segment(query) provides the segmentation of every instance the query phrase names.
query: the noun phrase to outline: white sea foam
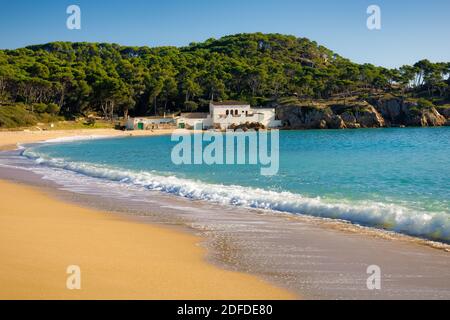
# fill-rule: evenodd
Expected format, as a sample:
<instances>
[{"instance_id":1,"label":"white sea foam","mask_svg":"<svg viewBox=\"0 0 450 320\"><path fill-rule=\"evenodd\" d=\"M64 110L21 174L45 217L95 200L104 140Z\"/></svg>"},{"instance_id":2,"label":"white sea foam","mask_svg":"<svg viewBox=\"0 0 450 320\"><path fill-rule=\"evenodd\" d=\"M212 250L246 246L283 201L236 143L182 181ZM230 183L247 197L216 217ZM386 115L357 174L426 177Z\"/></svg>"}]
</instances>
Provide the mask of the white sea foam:
<instances>
[{"instance_id":1,"label":"white sea foam","mask_svg":"<svg viewBox=\"0 0 450 320\"><path fill-rule=\"evenodd\" d=\"M437 212L433 213L415 210L398 205L369 201L362 202L336 201L331 202L320 198L312 198L289 192L278 192L234 185L211 184L200 181L179 178L174 176L165 176L149 172L137 172L86 163L72 162L59 158L47 158L26 149L24 155L35 160L37 163L74 172L92 177L129 184L193 199L209 201L225 205L230 205L307 215L326 218L339 219L366 226L370 226L449 243L450 239L450 214L443 212Z\"/></svg>"},{"instance_id":2,"label":"white sea foam","mask_svg":"<svg viewBox=\"0 0 450 320\"><path fill-rule=\"evenodd\" d=\"M90 135L86 136L74 136L55 138L46 140L38 142L34 142L33 144L48 144L57 143L72 142L77 141L90 140L103 139L110 138L110 136L94 135ZM17 143L18 150L23 150L27 148L25 146L30 143Z\"/></svg>"},{"instance_id":3,"label":"white sea foam","mask_svg":"<svg viewBox=\"0 0 450 320\"><path fill-rule=\"evenodd\" d=\"M66 142L81 141L86 140L103 139L108 137L109 136L95 135L91 135L87 136L75 136L63 137L45 140L44 143L57 143Z\"/></svg>"}]
</instances>

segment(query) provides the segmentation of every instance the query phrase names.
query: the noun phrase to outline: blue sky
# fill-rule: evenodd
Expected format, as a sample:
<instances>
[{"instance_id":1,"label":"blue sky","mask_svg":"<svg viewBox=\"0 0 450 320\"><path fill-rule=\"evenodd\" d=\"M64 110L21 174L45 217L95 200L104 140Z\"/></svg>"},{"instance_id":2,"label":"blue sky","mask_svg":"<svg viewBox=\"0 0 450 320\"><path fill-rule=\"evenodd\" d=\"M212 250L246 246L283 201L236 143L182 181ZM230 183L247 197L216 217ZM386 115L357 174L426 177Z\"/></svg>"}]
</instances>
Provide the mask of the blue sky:
<instances>
[{"instance_id":1,"label":"blue sky","mask_svg":"<svg viewBox=\"0 0 450 320\"><path fill-rule=\"evenodd\" d=\"M344 0L226 0L127 0L84 0L78 1L52 0L0 0L0 49L15 48L54 41L72 41L113 42L125 45L143 45L154 46L169 45L182 46L194 41L201 41L212 37L216 38L229 34L248 32L280 33L309 38L356 62L368 62L389 67L411 64L423 58L427 58L433 61L450 61L450 0L444 0ZM366 28L366 8L372 4L380 5L382 16L382 30L371 31ZM82 30L68 30L66 26L66 8L72 4L80 5L82 15Z\"/></svg>"}]
</instances>

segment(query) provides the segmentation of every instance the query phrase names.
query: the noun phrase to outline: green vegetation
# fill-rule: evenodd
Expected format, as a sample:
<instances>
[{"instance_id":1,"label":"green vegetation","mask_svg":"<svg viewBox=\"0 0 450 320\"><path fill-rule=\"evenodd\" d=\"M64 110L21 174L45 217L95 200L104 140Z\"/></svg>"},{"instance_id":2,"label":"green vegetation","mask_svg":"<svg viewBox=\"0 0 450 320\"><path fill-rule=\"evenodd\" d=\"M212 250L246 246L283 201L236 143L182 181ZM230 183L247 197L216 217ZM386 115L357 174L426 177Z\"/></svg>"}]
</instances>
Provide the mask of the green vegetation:
<instances>
[{"instance_id":1,"label":"green vegetation","mask_svg":"<svg viewBox=\"0 0 450 320\"><path fill-rule=\"evenodd\" d=\"M109 121L100 120L100 121L93 118L66 121L63 117L51 113L53 112L38 112L37 110L53 111L46 106L45 108L42 106L35 106L35 111L31 111L30 107L20 103L12 105L4 105L0 106L0 129L7 129L31 127L36 127L36 129L50 130L83 129L88 129L92 128L96 129L103 128L113 128L114 124ZM49 106L52 108L55 106Z\"/></svg>"},{"instance_id":2,"label":"green vegetation","mask_svg":"<svg viewBox=\"0 0 450 320\"><path fill-rule=\"evenodd\" d=\"M25 106L20 104L15 105L8 105L0 107L0 128L7 128L24 127L31 126L35 125L38 121L37 117L33 114L26 110Z\"/></svg>"},{"instance_id":3,"label":"green vegetation","mask_svg":"<svg viewBox=\"0 0 450 320\"><path fill-rule=\"evenodd\" d=\"M307 39L284 35L255 33L227 36L217 40L213 39L180 48L172 47L130 47L111 44L57 42L13 50L0 50L0 110L2 127L29 125L46 118L53 119L57 114L69 119L96 113L109 120L115 115L149 115L183 111L205 111L210 100L244 100L256 105L263 105L279 99L304 101L349 99L355 96L362 98L377 94L393 94L429 100L441 105L450 98L449 81L450 63L432 63L427 60L420 61L413 66L406 66L392 70L368 64L356 64Z\"/></svg>"},{"instance_id":4,"label":"green vegetation","mask_svg":"<svg viewBox=\"0 0 450 320\"><path fill-rule=\"evenodd\" d=\"M109 129L114 128L114 124L109 121L92 121L91 118L85 119L87 120L82 119L75 121L62 121L54 123L54 126L50 128L48 125L43 126L42 129L53 130L64 130L87 129Z\"/></svg>"}]
</instances>

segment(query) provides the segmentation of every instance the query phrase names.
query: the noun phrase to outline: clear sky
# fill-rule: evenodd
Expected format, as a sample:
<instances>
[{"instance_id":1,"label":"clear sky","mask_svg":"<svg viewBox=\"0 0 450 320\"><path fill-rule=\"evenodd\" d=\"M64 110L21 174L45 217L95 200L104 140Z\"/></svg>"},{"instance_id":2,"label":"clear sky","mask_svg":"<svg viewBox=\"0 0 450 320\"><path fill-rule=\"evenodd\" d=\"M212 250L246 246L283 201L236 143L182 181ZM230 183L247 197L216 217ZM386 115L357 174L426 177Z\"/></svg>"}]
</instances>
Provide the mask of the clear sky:
<instances>
[{"instance_id":1,"label":"clear sky","mask_svg":"<svg viewBox=\"0 0 450 320\"><path fill-rule=\"evenodd\" d=\"M181 46L197 41L202 41L212 37L217 38L224 35L247 32L281 33L309 38L356 62L368 62L389 67L411 64L425 57L433 61L450 61L450 0L263 0L107 0L0 0L0 49L8 49L55 41L113 42L125 45L142 45L155 46L168 45ZM382 21L382 30L371 31L366 28L367 15L366 10L371 3L381 7ZM71 3L81 7L81 30L67 30L66 25L66 9Z\"/></svg>"}]
</instances>

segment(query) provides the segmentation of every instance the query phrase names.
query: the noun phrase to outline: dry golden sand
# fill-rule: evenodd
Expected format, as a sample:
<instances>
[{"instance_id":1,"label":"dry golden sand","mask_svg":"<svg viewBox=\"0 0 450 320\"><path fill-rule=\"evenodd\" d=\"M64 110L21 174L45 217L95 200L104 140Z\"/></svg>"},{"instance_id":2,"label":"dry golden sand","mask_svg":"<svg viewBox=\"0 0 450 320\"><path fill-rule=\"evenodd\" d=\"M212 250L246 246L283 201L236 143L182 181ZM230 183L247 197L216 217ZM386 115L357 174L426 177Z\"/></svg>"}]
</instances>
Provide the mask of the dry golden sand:
<instances>
[{"instance_id":1,"label":"dry golden sand","mask_svg":"<svg viewBox=\"0 0 450 320\"><path fill-rule=\"evenodd\" d=\"M0 131L0 151L9 150L17 148L17 144L37 142L58 138L78 136L109 136L113 137L128 136L145 136L169 134L174 130L170 129L166 129L151 131L122 131L111 129L81 129L77 130L59 130L37 131Z\"/></svg>"},{"instance_id":2,"label":"dry golden sand","mask_svg":"<svg viewBox=\"0 0 450 320\"><path fill-rule=\"evenodd\" d=\"M191 235L169 229L129 221L115 215L79 207L56 200L36 189L21 185L0 181L0 299L272 299L295 298L292 294L272 286L254 276L223 270L205 262L205 250L198 246L200 239ZM110 129L91 129L85 130L0 132L0 150L16 149L17 144L35 142L64 137L83 136L125 136L170 134L171 130L122 132ZM67 290L66 285L67 276L66 270L69 265L80 265L82 290Z\"/></svg>"},{"instance_id":3,"label":"dry golden sand","mask_svg":"<svg viewBox=\"0 0 450 320\"><path fill-rule=\"evenodd\" d=\"M0 181L0 299L278 299L295 298L292 294L268 284L255 276L223 270L206 262L204 258L205 250L198 245L200 238L170 229L129 221L115 215L83 208L56 200L39 190L26 186ZM81 269L81 290L67 290L66 285L67 275L66 270L69 265L78 265Z\"/></svg>"}]
</instances>

